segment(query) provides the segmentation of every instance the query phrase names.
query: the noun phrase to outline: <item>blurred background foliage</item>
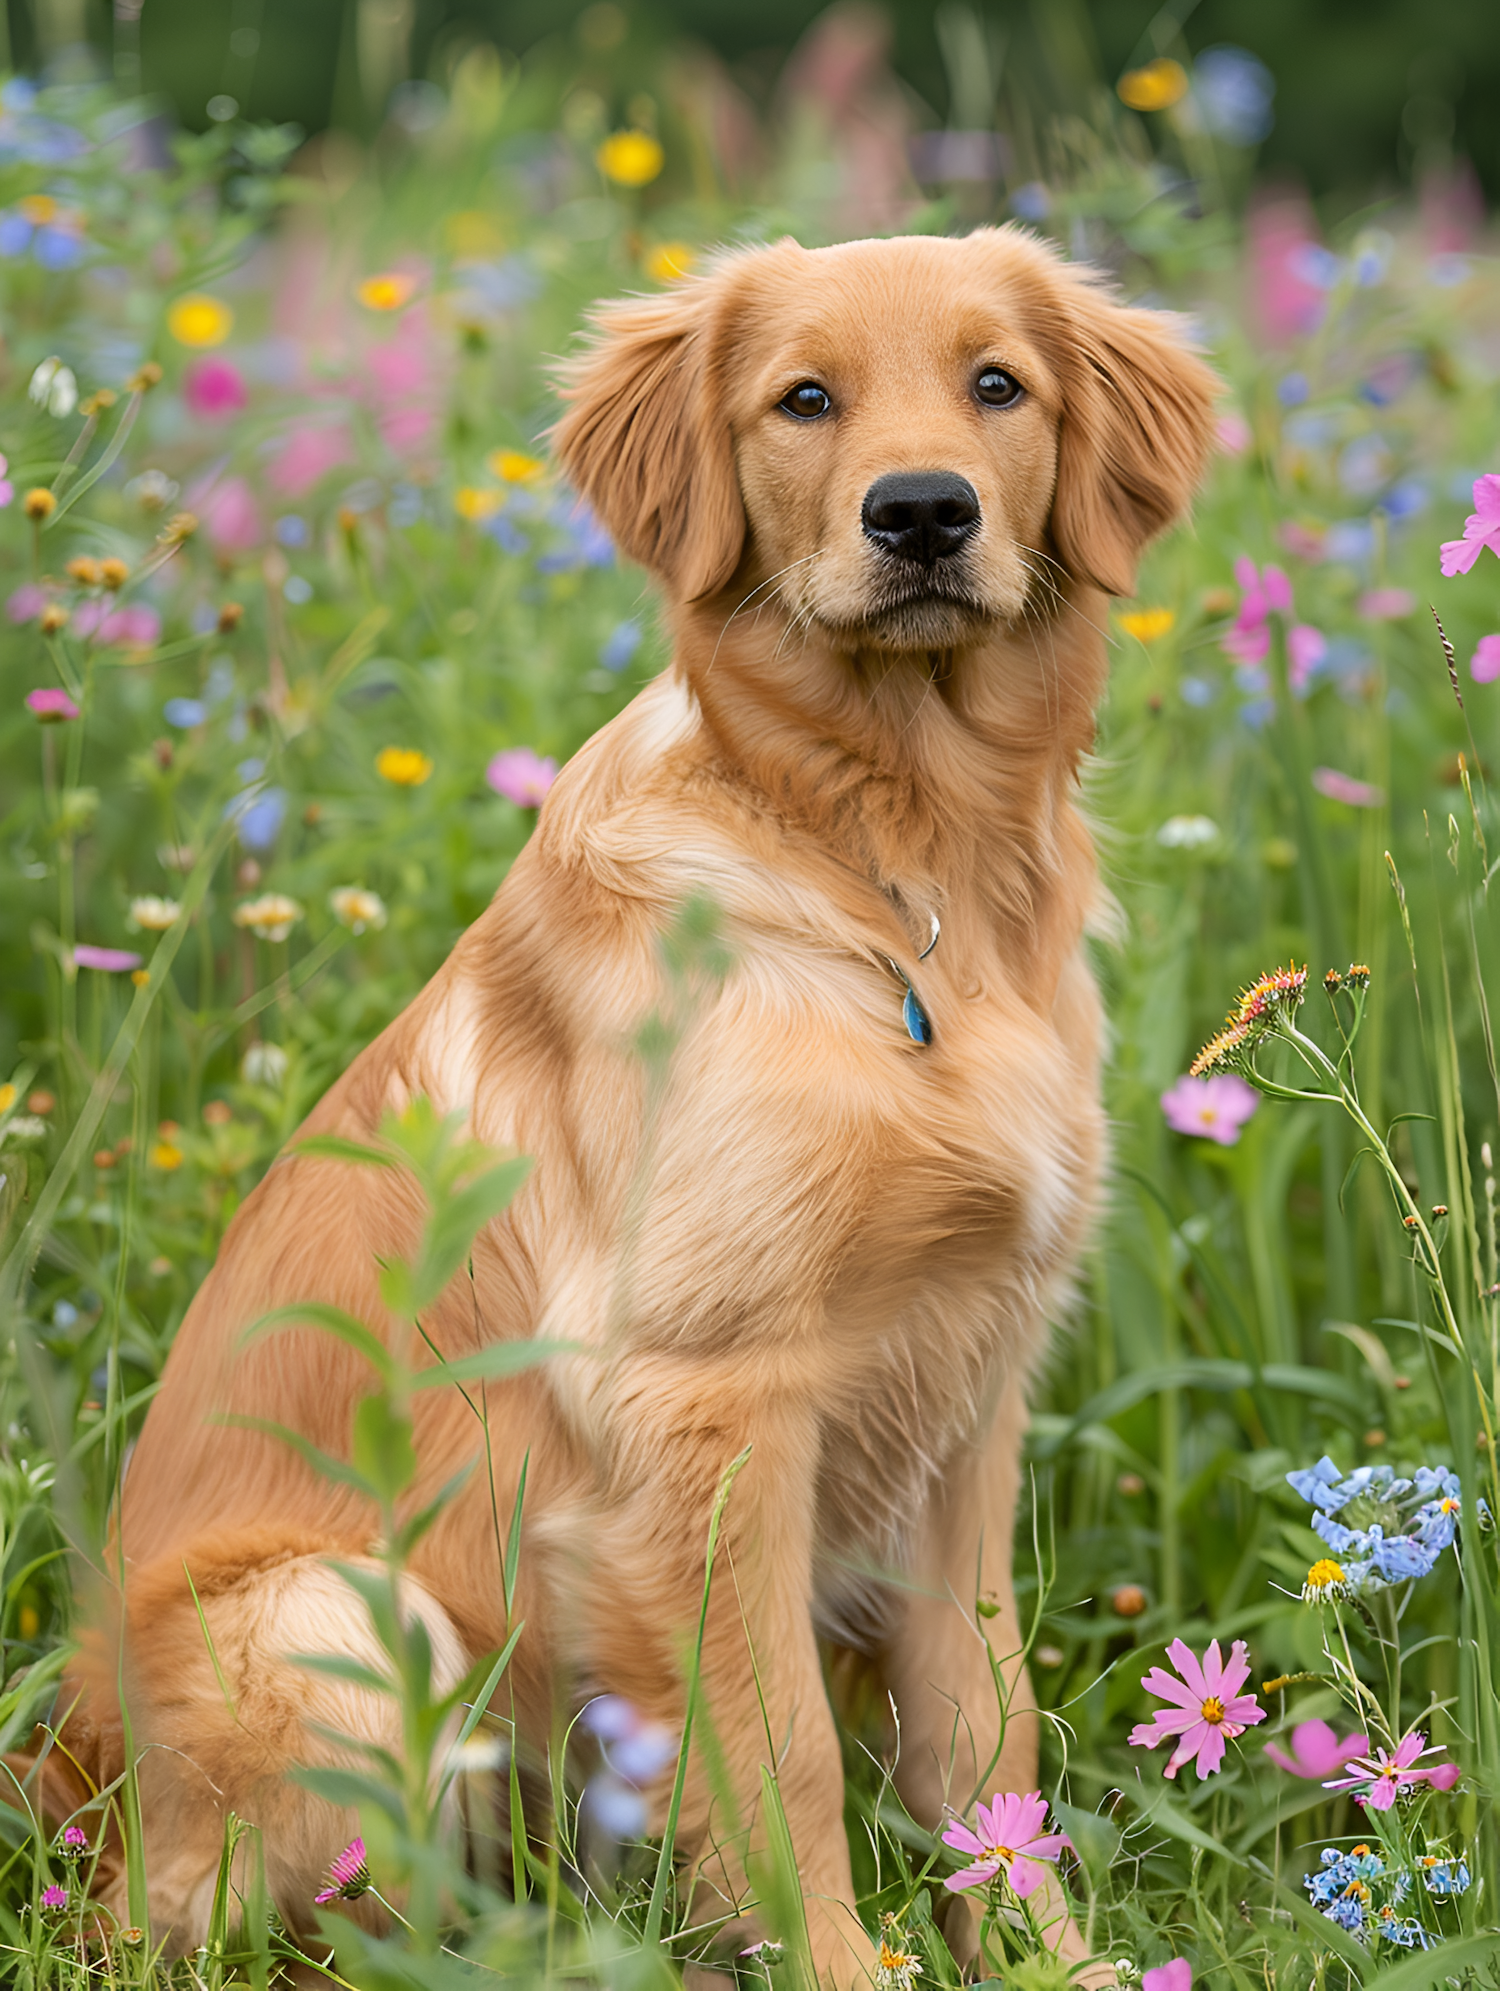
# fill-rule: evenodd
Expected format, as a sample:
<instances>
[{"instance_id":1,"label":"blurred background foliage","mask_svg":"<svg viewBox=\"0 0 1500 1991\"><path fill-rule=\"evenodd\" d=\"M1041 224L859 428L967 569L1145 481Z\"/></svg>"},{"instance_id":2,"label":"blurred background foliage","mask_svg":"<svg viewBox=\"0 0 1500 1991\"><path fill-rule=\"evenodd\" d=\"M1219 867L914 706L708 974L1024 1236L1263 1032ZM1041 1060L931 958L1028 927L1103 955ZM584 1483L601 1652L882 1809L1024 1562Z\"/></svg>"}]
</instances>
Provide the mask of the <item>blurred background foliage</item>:
<instances>
[{"instance_id":1,"label":"blurred background foliage","mask_svg":"<svg viewBox=\"0 0 1500 1991\"><path fill-rule=\"evenodd\" d=\"M1141 0L891 0L879 23L914 128L998 129L1023 171L1032 130L1057 113L1086 117L1128 69L1165 53L1189 62L1212 49L1245 49L1264 66L1275 93L1264 120L1263 166L1343 208L1399 190L1461 159L1492 201L1500 191L1500 37L1494 0L1451 0L1440 8L1410 0ZM619 112L652 84L667 46L692 45L724 67L725 81L760 115L774 109L820 8L814 0L587 0L127 0L5 0L10 63L26 72L90 58L124 85L160 95L180 123L202 129L232 101L248 117L371 134L401 85L445 84L466 48L481 40L533 68L575 70ZM407 93L408 108L420 116L421 90Z\"/></svg>"}]
</instances>

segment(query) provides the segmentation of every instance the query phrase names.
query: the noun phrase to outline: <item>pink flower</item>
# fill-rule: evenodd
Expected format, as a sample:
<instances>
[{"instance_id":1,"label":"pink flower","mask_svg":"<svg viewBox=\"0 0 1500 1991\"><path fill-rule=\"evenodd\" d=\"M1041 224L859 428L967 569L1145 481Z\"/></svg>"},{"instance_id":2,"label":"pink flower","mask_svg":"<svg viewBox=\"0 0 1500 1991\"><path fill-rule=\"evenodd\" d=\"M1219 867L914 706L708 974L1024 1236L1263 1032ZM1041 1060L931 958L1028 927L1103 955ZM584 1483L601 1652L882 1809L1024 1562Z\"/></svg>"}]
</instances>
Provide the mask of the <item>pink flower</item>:
<instances>
[{"instance_id":1,"label":"pink flower","mask_svg":"<svg viewBox=\"0 0 1500 1991\"><path fill-rule=\"evenodd\" d=\"M1173 1087L1159 1097L1166 1123L1176 1132L1212 1140L1224 1146L1237 1144L1242 1126L1257 1111L1260 1095L1253 1086L1236 1074L1223 1074L1207 1078L1181 1077Z\"/></svg>"},{"instance_id":2,"label":"pink flower","mask_svg":"<svg viewBox=\"0 0 1500 1991\"><path fill-rule=\"evenodd\" d=\"M8 462L4 455L0 453L0 508L4 508L12 502L14 495L14 487L8 477Z\"/></svg>"},{"instance_id":3,"label":"pink flower","mask_svg":"<svg viewBox=\"0 0 1500 1991\"><path fill-rule=\"evenodd\" d=\"M371 1881L363 1838L357 1835L330 1863L327 1884L314 1898L315 1905L339 1899L357 1899L370 1890Z\"/></svg>"},{"instance_id":4,"label":"pink flower","mask_svg":"<svg viewBox=\"0 0 1500 1991\"><path fill-rule=\"evenodd\" d=\"M249 399L243 375L228 359L209 355L197 361L187 369L183 384L184 398L190 412L200 420L212 422L225 420L244 409Z\"/></svg>"},{"instance_id":5,"label":"pink flower","mask_svg":"<svg viewBox=\"0 0 1500 1991\"><path fill-rule=\"evenodd\" d=\"M85 943L76 945L73 950L74 962L77 967L112 973L128 972L141 966L142 958L139 954L125 950L102 947Z\"/></svg>"},{"instance_id":6,"label":"pink flower","mask_svg":"<svg viewBox=\"0 0 1500 1991\"><path fill-rule=\"evenodd\" d=\"M1072 1845L1064 1834L1040 1835L1048 1807L1038 1791L1023 1795L997 1793L989 1806L976 1805L978 1836L960 1821L952 1821L942 1835L944 1843L960 1853L973 1856L973 1865L945 1879L944 1886L954 1892L989 1883L1002 1873L1017 1896L1025 1897L1046 1880L1046 1869L1038 1862L1055 1860L1062 1848Z\"/></svg>"},{"instance_id":7,"label":"pink flower","mask_svg":"<svg viewBox=\"0 0 1500 1991\"><path fill-rule=\"evenodd\" d=\"M1273 1743L1264 1744L1265 1752L1277 1766L1287 1773L1308 1780L1322 1780L1352 1758L1363 1755L1370 1747L1366 1734L1352 1734L1340 1740L1331 1726L1322 1720L1310 1720L1300 1724L1292 1731L1290 1755Z\"/></svg>"},{"instance_id":8,"label":"pink flower","mask_svg":"<svg viewBox=\"0 0 1500 1991\"><path fill-rule=\"evenodd\" d=\"M81 709L66 692L57 687L40 687L27 694L24 703L41 724L58 723L78 718Z\"/></svg>"},{"instance_id":9,"label":"pink flower","mask_svg":"<svg viewBox=\"0 0 1500 1991\"><path fill-rule=\"evenodd\" d=\"M6 609L9 619L17 625L36 619L47 606L50 598L46 590L38 584L28 583L17 589L7 598Z\"/></svg>"},{"instance_id":10,"label":"pink flower","mask_svg":"<svg viewBox=\"0 0 1500 1991\"><path fill-rule=\"evenodd\" d=\"M1336 769L1325 767L1314 768L1311 778L1312 784L1318 792L1332 799L1353 807L1376 808L1381 806L1385 799L1384 791L1378 787L1358 780Z\"/></svg>"},{"instance_id":11,"label":"pink flower","mask_svg":"<svg viewBox=\"0 0 1500 1991\"><path fill-rule=\"evenodd\" d=\"M52 1884L42 1891L41 1904L43 1908L55 1911L66 1908L68 1901L68 1890L60 1885Z\"/></svg>"},{"instance_id":12,"label":"pink flower","mask_svg":"<svg viewBox=\"0 0 1500 1991\"><path fill-rule=\"evenodd\" d=\"M1437 1746L1425 1746L1425 1734L1413 1731L1403 1738L1392 1754L1382 1749L1349 1765L1352 1774L1325 1782L1324 1787L1331 1790L1359 1792L1358 1800L1372 1809L1383 1811L1391 1808L1400 1789L1424 1781L1444 1790L1452 1787L1461 1772L1455 1764L1442 1764L1421 1768L1415 1767L1422 1756L1437 1753Z\"/></svg>"},{"instance_id":13,"label":"pink flower","mask_svg":"<svg viewBox=\"0 0 1500 1991\"><path fill-rule=\"evenodd\" d=\"M1292 626L1287 633L1288 683L1294 695L1300 697L1305 695L1314 673L1328 651L1327 638L1316 627L1300 623Z\"/></svg>"},{"instance_id":14,"label":"pink flower","mask_svg":"<svg viewBox=\"0 0 1500 1991\"><path fill-rule=\"evenodd\" d=\"M1291 614L1293 604L1291 585L1284 571L1276 565L1267 565L1262 573L1251 560L1243 556L1234 564L1235 579L1242 592L1240 607L1234 623L1222 641L1222 647L1241 664L1252 665L1263 660L1270 648L1269 616L1271 612Z\"/></svg>"},{"instance_id":15,"label":"pink flower","mask_svg":"<svg viewBox=\"0 0 1500 1991\"><path fill-rule=\"evenodd\" d=\"M1310 563L1322 562L1326 548L1326 534L1321 526L1309 527L1296 521L1285 521L1278 529L1277 536L1282 546L1294 556Z\"/></svg>"},{"instance_id":16,"label":"pink flower","mask_svg":"<svg viewBox=\"0 0 1500 1991\"><path fill-rule=\"evenodd\" d=\"M501 751L493 757L486 768L485 780L495 792L521 808L539 808L556 777L558 765L552 757L540 757L528 746Z\"/></svg>"},{"instance_id":17,"label":"pink flower","mask_svg":"<svg viewBox=\"0 0 1500 1991\"><path fill-rule=\"evenodd\" d=\"M1142 1683L1147 1691L1172 1705L1154 1711L1151 1723L1137 1724L1128 1738L1130 1745L1154 1748L1172 1735L1179 1738L1163 1773L1171 1780L1183 1764L1196 1756L1195 1768L1200 1779L1220 1770L1226 1738L1233 1739L1266 1718L1254 1695L1239 1692L1251 1672L1246 1642L1235 1640L1228 1665L1223 1662L1217 1639L1210 1644L1201 1664L1185 1642L1176 1638L1167 1651L1180 1679L1158 1666L1149 1670Z\"/></svg>"},{"instance_id":18,"label":"pink flower","mask_svg":"<svg viewBox=\"0 0 1500 1991\"><path fill-rule=\"evenodd\" d=\"M293 432L274 459L268 474L272 489L289 498L298 498L313 488L329 471L351 461L354 455L353 444L346 427L339 424L331 426L305 427Z\"/></svg>"},{"instance_id":19,"label":"pink flower","mask_svg":"<svg viewBox=\"0 0 1500 1991\"><path fill-rule=\"evenodd\" d=\"M1478 478L1473 487L1473 499L1476 509L1466 520L1462 540L1442 543L1440 565L1442 576L1449 577L1470 571L1486 545L1500 557L1500 475L1489 473Z\"/></svg>"},{"instance_id":20,"label":"pink flower","mask_svg":"<svg viewBox=\"0 0 1500 1991\"><path fill-rule=\"evenodd\" d=\"M1146 1971L1141 1982L1141 1991L1191 1991L1193 1976L1190 1964L1183 1958L1174 1958L1166 1964Z\"/></svg>"},{"instance_id":21,"label":"pink flower","mask_svg":"<svg viewBox=\"0 0 1500 1991\"><path fill-rule=\"evenodd\" d=\"M1272 344L1284 344L1317 328L1327 311L1327 296L1305 276L1305 250L1316 245L1315 220L1306 198L1282 198L1253 206L1249 219L1250 289L1264 333Z\"/></svg>"},{"instance_id":22,"label":"pink flower","mask_svg":"<svg viewBox=\"0 0 1500 1991\"><path fill-rule=\"evenodd\" d=\"M1221 416L1216 426L1216 438L1221 450L1232 456L1244 455L1253 442L1253 433L1248 423L1242 415L1234 411L1230 411Z\"/></svg>"},{"instance_id":23,"label":"pink flower","mask_svg":"<svg viewBox=\"0 0 1500 1991\"><path fill-rule=\"evenodd\" d=\"M1481 638L1470 662L1470 673L1475 683L1489 683L1500 677L1500 634L1490 634Z\"/></svg>"},{"instance_id":24,"label":"pink flower","mask_svg":"<svg viewBox=\"0 0 1500 1991\"><path fill-rule=\"evenodd\" d=\"M138 603L112 610L104 600L83 602L74 612L72 626L77 635L95 635L101 645L152 646L160 639L162 620L157 610L146 604Z\"/></svg>"},{"instance_id":25,"label":"pink flower","mask_svg":"<svg viewBox=\"0 0 1500 1991\"><path fill-rule=\"evenodd\" d=\"M1411 591L1399 588L1382 588L1367 591L1358 598L1357 609L1361 615L1371 619L1400 619L1412 613L1416 606L1416 597Z\"/></svg>"},{"instance_id":26,"label":"pink flower","mask_svg":"<svg viewBox=\"0 0 1500 1991\"><path fill-rule=\"evenodd\" d=\"M259 507L246 479L231 475L218 481L205 491L193 494L190 505L201 519L209 541L219 551L233 553L248 552L262 540L263 529Z\"/></svg>"}]
</instances>

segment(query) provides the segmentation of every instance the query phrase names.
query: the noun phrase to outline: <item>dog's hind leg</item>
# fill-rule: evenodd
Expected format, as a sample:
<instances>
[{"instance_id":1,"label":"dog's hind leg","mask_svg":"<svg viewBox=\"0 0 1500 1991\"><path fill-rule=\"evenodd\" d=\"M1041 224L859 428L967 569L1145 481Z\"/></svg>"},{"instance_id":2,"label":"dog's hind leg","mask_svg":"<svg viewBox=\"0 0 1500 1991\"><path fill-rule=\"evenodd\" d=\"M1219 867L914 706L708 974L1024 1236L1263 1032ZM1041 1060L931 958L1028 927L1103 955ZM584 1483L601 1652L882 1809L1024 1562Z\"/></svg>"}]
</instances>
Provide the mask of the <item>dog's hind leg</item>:
<instances>
[{"instance_id":1,"label":"dog's hind leg","mask_svg":"<svg viewBox=\"0 0 1500 1991\"><path fill-rule=\"evenodd\" d=\"M297 1765L369 1767L368 1744L401 1758L404 1725L397 1695L297 1664L294 1655L337 1656L391 1679L393 1667L361 1598L328 1561L334 1545L240 1534L196 1543L182 1560L163 1561L130 1578L123 1676L137 1758L152 1933L175 1956L193 1950L204 1938L213 1901L226 1823L231 1813L259 1828L267 1893L293 1931L315 1927L313 1897L330 1862L356 1831L354 1816L289 1779ZM435 1697L454 1686L467 1659L446 1613L430 1594L408 1577L402 1591L403 1611L427 1629ZM128 1920L124 1871L105 1892L106 1903L123 1921ZM377 1904L361 1900L348 1911L374 1927L381 1916ZM233 1880L242 1894L248 1877L248 1847L242 1846ZM340 1558L373 1573L381 1566L363 1555Z\"/></svg>"}]
</instances>

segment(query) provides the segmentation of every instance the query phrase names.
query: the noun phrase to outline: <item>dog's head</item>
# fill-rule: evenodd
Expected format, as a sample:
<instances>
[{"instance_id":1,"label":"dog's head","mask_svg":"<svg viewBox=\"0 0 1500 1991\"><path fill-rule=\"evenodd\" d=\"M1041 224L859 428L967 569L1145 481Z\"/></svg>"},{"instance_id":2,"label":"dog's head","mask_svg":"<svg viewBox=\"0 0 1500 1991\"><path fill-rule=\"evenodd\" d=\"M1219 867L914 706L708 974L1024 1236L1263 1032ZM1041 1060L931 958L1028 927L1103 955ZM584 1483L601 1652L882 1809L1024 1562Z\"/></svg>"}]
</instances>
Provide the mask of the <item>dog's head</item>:
<instances>
[{"instance_id":1,"label":"dog's head","mask_svg":"<svg viewBox=\"0 0 1500 1991\"><path fill-rule=\"evenodd\" d=\"M656 572L682 601L770 583L784 608L843 646L931 650L975 640L988 625L1046 607L1059 567L1077 583L1128 595L1141 547L1185 509L1207 457L1217 379L1184 345L1178 320L1117 304L1097 277L1065 262L1024 232L1009 226L957 240L916 236L808 251L791 242L731 255L663 296L603 306L594 342L563 374L567 410L554 436L561 462L626 554Z\"/></svg>"}]
</instances>

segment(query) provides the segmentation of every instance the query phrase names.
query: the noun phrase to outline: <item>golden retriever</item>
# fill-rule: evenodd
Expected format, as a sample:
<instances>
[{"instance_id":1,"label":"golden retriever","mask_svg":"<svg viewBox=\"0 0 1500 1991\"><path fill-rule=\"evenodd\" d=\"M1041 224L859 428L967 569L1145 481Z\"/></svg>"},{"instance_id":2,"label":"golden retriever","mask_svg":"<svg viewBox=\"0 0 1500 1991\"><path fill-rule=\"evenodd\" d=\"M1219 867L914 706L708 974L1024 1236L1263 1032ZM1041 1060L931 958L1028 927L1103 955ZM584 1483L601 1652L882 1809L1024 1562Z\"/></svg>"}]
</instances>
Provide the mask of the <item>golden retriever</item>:
<instances>
[{"instance_id":1,"label":"golden retriever","mask_svg":"<svg viewBox=\"0 0 1500 1991\"><path fill-rule=\"evenodd\" d=\"M478 1138L535 1157L532 1178L424 1325L449 1357L496 1338L555 1337L587 1347L488 1392L494 1502L505 1516L529 1453L513 1704L541 1747L555 1714L606 1690L680 1731L683 1640L697 1621L708 1518L726 1464L751 1447L728 1504L702 1662L707 1704L743 1833L726 1844L702 1761L692 1762L679 1842L731 1915L744 1905L766 1761L775 1758L819 1969L836 1986L857 1981L872 1957L853 1905L840 1754L819 1641L863 1653L900 1715L899 1794L929 1829L985 1789L1035 1786L1038 1744L1009 1572L1026 1389L1092 1220L1103 1162L1099 1004L1082 945L1097 879L1076 791L1105 674L1105 596L1131 593L1139 549L1185 510L1208 453L1216 382L1167 316L1121 306L1097 278L1010 226L969 235L736 251L662 295L603 306L592 343L566 368L556 454L620 546L662 583L674 661L566 766L495 900L419 998L352 1064L306 1125L363 1140L415 1094L464 1113ZM280 1305L330 1301L386 1332L375 1260L410 1246L421 1214L408 1180L292 1149L241 1209L178 1337L122 1489L123 1653L99 1630L63 1688L67 1752L98 1781L122 1765L121 1677L140 1769L153 1928L180 1949L202 1938L228 1809L263 1826L271 1892L294 1929L352 1822L283 1774L332 1752L321 1726L394 1742L391 1702L287 1663L293 1650L377 1654L363 1607L325 1560L370 1555L373 1513L277 1439L226 1419L270 1420L341 1456L370 1373L353 1350L311 1327L247 1342L246 1326ZM447 1681L508 1636L490 1478L480 1466L414 1553L411 1591ZM666 1002L661 936L692 894L717 904L733 965L687 1021L646 1140L639 1029ZM417 1423L422 1503L479 1454L482 1434L455 1388L424 1394ZM68 1811L86 1794L62 1751L50 1754L42 1801Z\"/></svg>"}]
</instances>

